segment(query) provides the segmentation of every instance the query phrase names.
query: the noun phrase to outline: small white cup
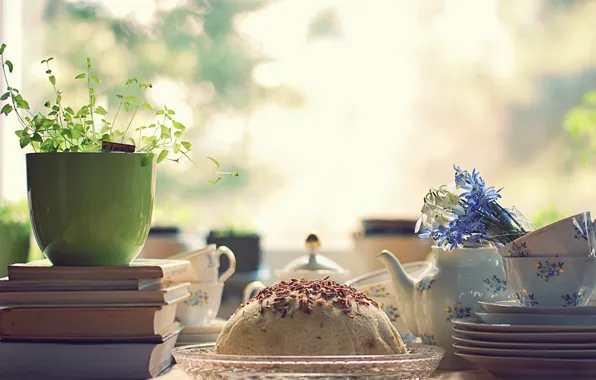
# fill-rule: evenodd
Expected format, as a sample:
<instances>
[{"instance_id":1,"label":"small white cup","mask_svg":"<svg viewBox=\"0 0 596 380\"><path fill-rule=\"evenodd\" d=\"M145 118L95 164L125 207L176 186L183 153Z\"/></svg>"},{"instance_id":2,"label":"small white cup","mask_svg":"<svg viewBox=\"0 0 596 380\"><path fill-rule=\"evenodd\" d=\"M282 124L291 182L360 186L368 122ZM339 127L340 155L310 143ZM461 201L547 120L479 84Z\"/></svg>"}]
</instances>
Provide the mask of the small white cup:
<instances>
[{"instance_id":1,"label":"small white cup","mask_svg":"<svg viewBox=\"0 0 596 380\"><path fill-rule=\"evenodd\" d=\"M189 278L185 278L184 281L192 282L213 283L220 282L222 283L228 279L234 274L236 267L236 260L234 254L229 248L222 246L216 248L216 244L211 244L199 250L179 253L168 258L170 259L181 260L186 260L190 262L193 269ZM227 270L219 276L220 257L222 254L227 256L229 260L229 266Z\"/></svg>"},{"instance_id":2,"label":"small white cup","mask_svg":"<svg viewBox=\"0 0 596 380\"><path fill-rule=\"evenodd\" d=\"M220 307L224 283L192 283L189 287L190 297L183 301L177 304L176 317L183 326L209 326L212 321L216 317Z\"/></svg>"}]
</instances>

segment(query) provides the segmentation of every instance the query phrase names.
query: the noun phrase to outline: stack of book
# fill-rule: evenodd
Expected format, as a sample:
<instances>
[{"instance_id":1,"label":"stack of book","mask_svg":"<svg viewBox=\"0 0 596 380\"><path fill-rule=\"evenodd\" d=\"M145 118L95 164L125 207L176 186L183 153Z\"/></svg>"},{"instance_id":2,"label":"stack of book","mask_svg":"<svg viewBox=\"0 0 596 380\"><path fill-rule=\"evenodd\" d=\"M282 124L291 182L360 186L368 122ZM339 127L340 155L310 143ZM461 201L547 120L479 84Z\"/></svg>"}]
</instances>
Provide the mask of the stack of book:
<instances>
[{"instance_id":1,"label":"stack of book","mask_svg":"<svg viewBox=\"0 0 596 380\"><path fill-rule=\"evenodd\" d=\"M8 277L0 280L0 371L2 378L26 379L34 378L87 379L148 379L157 376L172 363L171 350L175 345L181 328L175 320L176 305L188 297L188 283L183 282L190 270L189 261L137 259L128 267L55 267L45 260L8 266Z\"/></svg>"}]
</instances>

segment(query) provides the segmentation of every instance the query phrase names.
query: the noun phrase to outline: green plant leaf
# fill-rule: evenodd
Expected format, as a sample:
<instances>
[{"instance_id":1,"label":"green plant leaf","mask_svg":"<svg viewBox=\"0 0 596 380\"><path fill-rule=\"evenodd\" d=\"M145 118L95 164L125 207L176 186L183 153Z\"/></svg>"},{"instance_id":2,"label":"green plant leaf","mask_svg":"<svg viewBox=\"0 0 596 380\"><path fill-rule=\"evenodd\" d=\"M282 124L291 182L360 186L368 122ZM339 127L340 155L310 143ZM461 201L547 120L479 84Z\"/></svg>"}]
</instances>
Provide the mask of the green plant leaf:
<instances>
[{"instance_id":1,"label":"green plant leaf","mask_svg":"<svg viewBox=\"0 0 596 380\"><path fill-rule=\"evenodd\" d=\"M167 127L163 125L161 127L161 134L160 138L163 139L167 139L171 137L171 132L170 128Z\"/></svg>"},{"instance_id":2,"label":"green plant leaf","mask_svg":"<svg viewBox=\"0 0 596 380\"><path fill-rule=\"evenodd\" d=\"M175 143L173 146L173 152L175 153L179 153L181 145L179 143Z\"/></svg>"},{"instance_id":3,"label":"green plant leaf","mask_svg":"<svg viewBox=\"0 0 596 380\"><path fill-rule=\"evenodd\" d=\"M19 142L21 148L25 148L30 143L30 139L29 137L24 135L20 137Z\"/></svg>"},{"instance_id":4,"label":"green plant leaf","mask_svg":"<svg viewBox=\"0 0 596 380\"><path fill-rule=\"evenodd\" d=\"M213 180L209 180L208 183L215 185L216 184L221 180L221 177L216 178L218 179Z\"/></svg>"},{"instance_id":5,"label":"green plant leaf","mask_svg":"<svg viewBox=\"0 0 596 380\"><path fill-rule=\"evenodd\" d=\"M175 115L175 112L173 111L174 110L168 109L167 113L170 115Z\"/></svg>"},{"instance_id":6,"label":"green plant leaf","mask_svg":"<svg viewBox=\"0 0 596 380\"><path fill-rule=\"evenodd\" d=\"M169 152L168 151L164 149L159 154L157 159L157 163L159 163L163 161L168 155Z\"/></svg>"},{"instance_id":7,"label":"green plant leaf","mask_svg":"<svg viewBox=\"0 0 596 380\"><path fill-rule=\"evenodd\" d=\"M0 54L4 54L3 53L6 47L6 44L2 43L0 46Z\"/></svg>"},{"instance_id":8,"label":"green plant leaf","mask_svg":"<svg viewBox=\"0 0 596 380\"><path fill-rule=\"evenodd\" d=\"M90 71L91 67L91 59L89 58L87 58L87 67Z\"/></svg>"},{"instance_id":9,"label":"green plant leaf","mask_svg":"<svg viewBox=\"0 0 596 380\"><path fill-rule=\"evenodd\" d=\"M173 127L179 130L184 131L186 128L186 126L179 122L173 120L172 123Z\"/></svg>"},{"instance_id":10,"label":"green plant leaf","mask_svg":"<svg viewBox=\"0 0 596 380\"><path fill-rule=\"evenodd\" d=\"M86 73L80 73L82 74L78 74L75 78L76 79L82 79L86 78Z\"/></svg>"},{"instance_id":11,"label":"green plant leaf","mask_svg":"<svg viewBox=\"0 0 596 380\"><path fill-rule=\"evenodd\" d=\"M68 114L74 115L74 110L70 107L66 107L65 110L65 112L70 113Z\"/></svg>"},{"instance_id":12,"label":"green plant leaf","mask_svg":"<svg viewBox=\"0 0 596 380\"><path fill-rule=\"evenodd\" d=\"M51 75L50 77L49 75L49 80L52 85L55 85L56 83L56 81L55 76Z\"/></svg>"},{"instance_id":13,"label":"green plant leaf","mask_svg":"<svg viewBox=\"0 0 596 380\"><path fill-rule=\"evenodd\" d=\"M90 97L91 105L95 105L96 103L96 96L93 94L91 94Z\"/></svg>"},{"instance_id":14,"label":"green plant leaf","mask_svg":"<svg viewBox=\"0 0 596 380\"><path fill-rule=\"evenodd\" d=\"M130 102L135 103L137 100L137 98L133 96L124 96L124 98Z\"/></svg>"},{"instance_id":15,"label":"green plant leaf","mask_svg":"<svg viewBox=\"0 0 596 380\"><path fill-rule=\"evenodd\" d=\"M108 115L107 109L106 111L102 106L97 106L95 109L95 113L99 114L100 115L104 115L102 116Z\"/></svg>"},{"instance_id":16,"label":"green plant leaf","mask_svg":"<svg viewBox=\"0 0 596 380\"><path fill-rule=\"evenodd\" d=\"M35 132L31 138L31 141L33 141L41 143L43 142L43 140L40 134L36 132L36 134Z\"/></svg>"},{"instance_id":17,"label":"green plant leaf","mask_svg":"<svg viewBox=\"0 0 596 380\"><path fill-rule=\"evenodd\" d=\"M130 108L130 104L131 103L127 102L122 103L124 104L124 109L125 107L126 112L128 112Z\"/></svg>"},{"instance_id":18,"label":"green plant leaf","mask_svg":"<svg viewBox=\"0 0 596 380\"><path fill-rule=\"evenodd\" d=\"M11 61L7 60L6 59L5 64L6 64L8 68L10 73L12 73L13 69L13 65Z\"/></svg>"},{"instance_id":19,"label":"green plant leaf","mask_svg":"<svg viewBox=\"0 0 596 380\"><path fill-rule=\"evenodd\" d=\"M145 102L141 105L145 108L149 110L152 110L153 109L151 105L146 102Z\"/></svg>"},{"instance_id":20,"label":"green plant leaf","mask_svg":"<svg viewBox=\"0 0 596 380\"><path fill-rule=\"evenodd\" d=\"M188 151L190 151L192 149L192 145L191 143L187 141L183 141L182 143L181 141L182 146Z\"/></svg>"},{"instance_id":21,"label":"green plant leaf","mask_svg":"<svg viewBox=\"0 0 596 380\"><path fill-rule=\"evenodd\" d=\"M45 102L44 105L45 107L50 108L51 106L51 105L49 100Z\"/></svg>"},{"instance_id":22,"label":"green plant leaf","mask_svg":"<svg viewBox=\"0 0 596 380\"><path fill-rule=\"evenodd\" d=\"M21 94L18 94L15 98L14 96L14 100L18 108L25 109L29 109L29 105L27 101L24 100Z\"/></svg>"},{"instance_id":23,"label":"green plant leaf","mask_svg":"<svg viewBox=\"0 0 596 380\"><path fill-rule=\"evenodd\" d=\"M0 114L3 114L8 115L13 109L13 107L11 105L7 104L5 104L0 111Z\"/></svg>"},{"instance_id":24,"label":"green plant leaf","mask_svg":"<svg viewBox=\"0 0 596 380\"><path fill-rule=\"evenodd\" d=\"M215 159L211 157L205 157L208 159L213 162L216 166L217 169L221 168L220 167L220 163Z\"/></svg>"},{"instance_id":25,"label":"green plant leaf","mask_svg":"<svg viewBox=\"0 0 596 380\"><path fill-rule=\"evenodd\" d=\"M60 104L62 100L62 96L61 95L57 95L56 98L56 104Z\"/></svg>"},{"instance_id":26,"label":"green plant leaf","mask_svg":"<svg viewBox=\"0 0 596 380\"><path fill-rule=\"evenodd\" d=\"M3 101L9 98L11 93L9 92L4 93L0 98L0 101Z\"/></svg>"},{"instance_id":27,"label":"green plant leaf","mask_svg":"<svg viewBox=\"0 0 596 380\"><path fill-rule=\"evenodd\" d=\"M174 137L179 138L182 136L182 132L181 131L177 131L174 133Z\"/></svg>"},{"instance_id":28,"label":"green plant leaf","mask_svg":"<svg viewBox=\"0 0 596 380\"><path fill-rule=\"evenodd\" d=\"M97 84L99 84L99 80L97 76L95 75L91 75L90 79L96 83Z\"/></svg>"},{"instance_id":29,"label":"green plant leaf","mask_svg":"<svg viewBox=\"0 0 596 380\"><path fill-rule=\"evenodd\" d=\"M158 110L155 114L156 115L163 115L165 113L163 109Z\"/></svg>"}]
</instances>

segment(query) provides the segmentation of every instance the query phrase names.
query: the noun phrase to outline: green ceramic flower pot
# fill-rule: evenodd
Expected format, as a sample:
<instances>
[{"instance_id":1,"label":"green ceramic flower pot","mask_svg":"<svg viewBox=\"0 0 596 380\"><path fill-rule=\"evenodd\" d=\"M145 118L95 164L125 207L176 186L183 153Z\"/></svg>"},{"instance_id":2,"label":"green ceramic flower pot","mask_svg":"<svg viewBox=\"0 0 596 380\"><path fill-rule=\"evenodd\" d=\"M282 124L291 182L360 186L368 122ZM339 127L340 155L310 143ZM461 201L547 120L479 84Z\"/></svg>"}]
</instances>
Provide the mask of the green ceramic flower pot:
<instances>
[{"instance_id":1,"label":"green ceramic flower pot","mask_svg":"<svg viewBox=\"0 0 596 380\"><path fill-rule=\"evenodd\" d=\"M42 252L54 265L75 266L129 265L140 252L149 234L155 193L156 163L155 157L150 164L142 165L145 154L131 153L120 153L89 152L85 153L31 153L26 156L28 193L31 222L36 240Z\"/></svg>"}]
</instances>

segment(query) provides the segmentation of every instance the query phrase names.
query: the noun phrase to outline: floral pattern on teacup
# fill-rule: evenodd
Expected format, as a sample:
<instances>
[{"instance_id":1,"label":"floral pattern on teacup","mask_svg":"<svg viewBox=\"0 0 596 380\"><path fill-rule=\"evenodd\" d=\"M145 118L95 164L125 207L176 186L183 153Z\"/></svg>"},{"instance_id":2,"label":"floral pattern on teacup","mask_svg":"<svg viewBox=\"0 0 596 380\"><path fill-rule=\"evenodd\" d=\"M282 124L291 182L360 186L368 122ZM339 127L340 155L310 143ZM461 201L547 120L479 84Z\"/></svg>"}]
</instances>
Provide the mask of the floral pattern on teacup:
<instances>
[{"instance_id":1,"label":"floral pattern on teacup","mask_svg":"<svg viewBox=\"0 0 596 380\"><path fill-rule=\"evenodd\" d=\"M522 305L526 307L531 307L539 304L537 300L535 300L535 298L534 294L529 294L528 295L527 290L523 289L518 294L517 291L514 295L515 299Z\"/></svg>"},{"instance_id":2,"label":"floral pattern on teacup","mask_svg":"<svg viewBox=\"0 0 596 380\"><path fill-rule=\"evenodd\" d=\"M494 277L485 279L484 281L487 285L487 291L491 292L496 296L498 296L501 292L505 292L507 289L507 281L499 278L495 275L492 276Z\"/></svg>"},{"instance_id":3,"label":"floral pattern on teacup","mask_svg":"<svg viewBox=\"0 0 596 380\"><path fill-rule=\"evenodd\" d=\"M369 287L367 288L369 289L364 290L364 294L371 298L380 297L390 297L391 295L387 290L385 285L374 285Z\"/></svg>"},{"instance_id":4,"label":"floral pattern on teacup","mask_svg":"<svg viewBox=\"0 0 596 380\"><path fill-rule=\"evenodd\" d=\"M420 280L416 287L416 292L417 290L418 295L421 295L426 291L430 289L435 280L429 276L427 276Z\"/></svg>"},{"instance_id":5,"label":"floral pattern on teacup","mask_svg":"<svg viewBox=\"0 0 596 380\"><path fill-rule=\"evenodd\" d=\"M547 282L553 277L558 276L562 273L564 273L564 262L559 261L559 259L555 257L554 259L546 260L544 262L540 261L536 264L533 265L538 269L537 276L543 279Z\"/></svg>"},{"instance_id":6,"label":"floral pattern on teacup","mask_svg":"<svg viewBox=\"0 0 596 380\"><path fill-rule=\"evenodd\" d=\"M400 314L398 308L392 305L388 305L383 307L383 310L387 315L392 322L396 321L400 316Z\"/></svg>"},{"instance_id":7,"label":"floral pattern on teacup","mask_svg":"<svg viewBox=\"0 0 596 380\"><path fill-rule=\"evenodd\" d=\"M582 286L577 293L573 293L573 295L566 294L561 296L564 301L563 307L575 307L579 305L584 303L586 301L585 297L587 289L587 285Z\"/></svg>"},{"instance_id":8,"label":"floral pattern on teacup","mask_svg":"<svg viewBox=\"0 0 596 380\"><path fill-rule=\"evenodd\" d=\"M437 344L435 339L434 335L429 333L430 332L425 332L421 337L422 342L423 344L435 346Z\"/></svg>"},{"instance_id":9,"label":"floral pattern on teacup","mask_svg":"<svg viewBox=\"0 0 596 380\"><path fill-rule=\"evenodd\" d=\"M522 242L518 244L514 242L513 242L510 247L508 251L512 258L513 257L525 257L529 256L532 252L532 250L528 248L527 243L528 242Z\"/></svg>"},{"instance_id":10,"label":"floral pattern on teacup","mask_svg":"<svg viewBox=\"0 0 596 380\"><path fill-rule=\"evenodd\" d=\"M451 321L453 319L457 319L467 317L471 317L471 307L463 307L460 302L453 307L449 306L443 309L448 313L447 321Z\"/></svg>"},{"instance_id":11,"label":"floral pattern on teacup","mask_svg":"<svg viewBox=\"0 0 596 380\"><path fill-rule=\"evenodd\" d=\"M209 300L208 294L200 289L196 291L191 293L191 296L184 301L187 304L193 306L200 306L207 305Z\"/></svg>"},{"instance_id":12,"label":"floral pattern on teacup","mask_svg":"<svg viewBox=\"0 0 596 380\"><path fill-rule=\"evenodd\" d=\"M577 239L582 239L586 241L588 240L588 231L587 227L585 223L581 223L575 218L573 218L574 232L575 230L574 237Z\"/></svg>"}]
</instances>

